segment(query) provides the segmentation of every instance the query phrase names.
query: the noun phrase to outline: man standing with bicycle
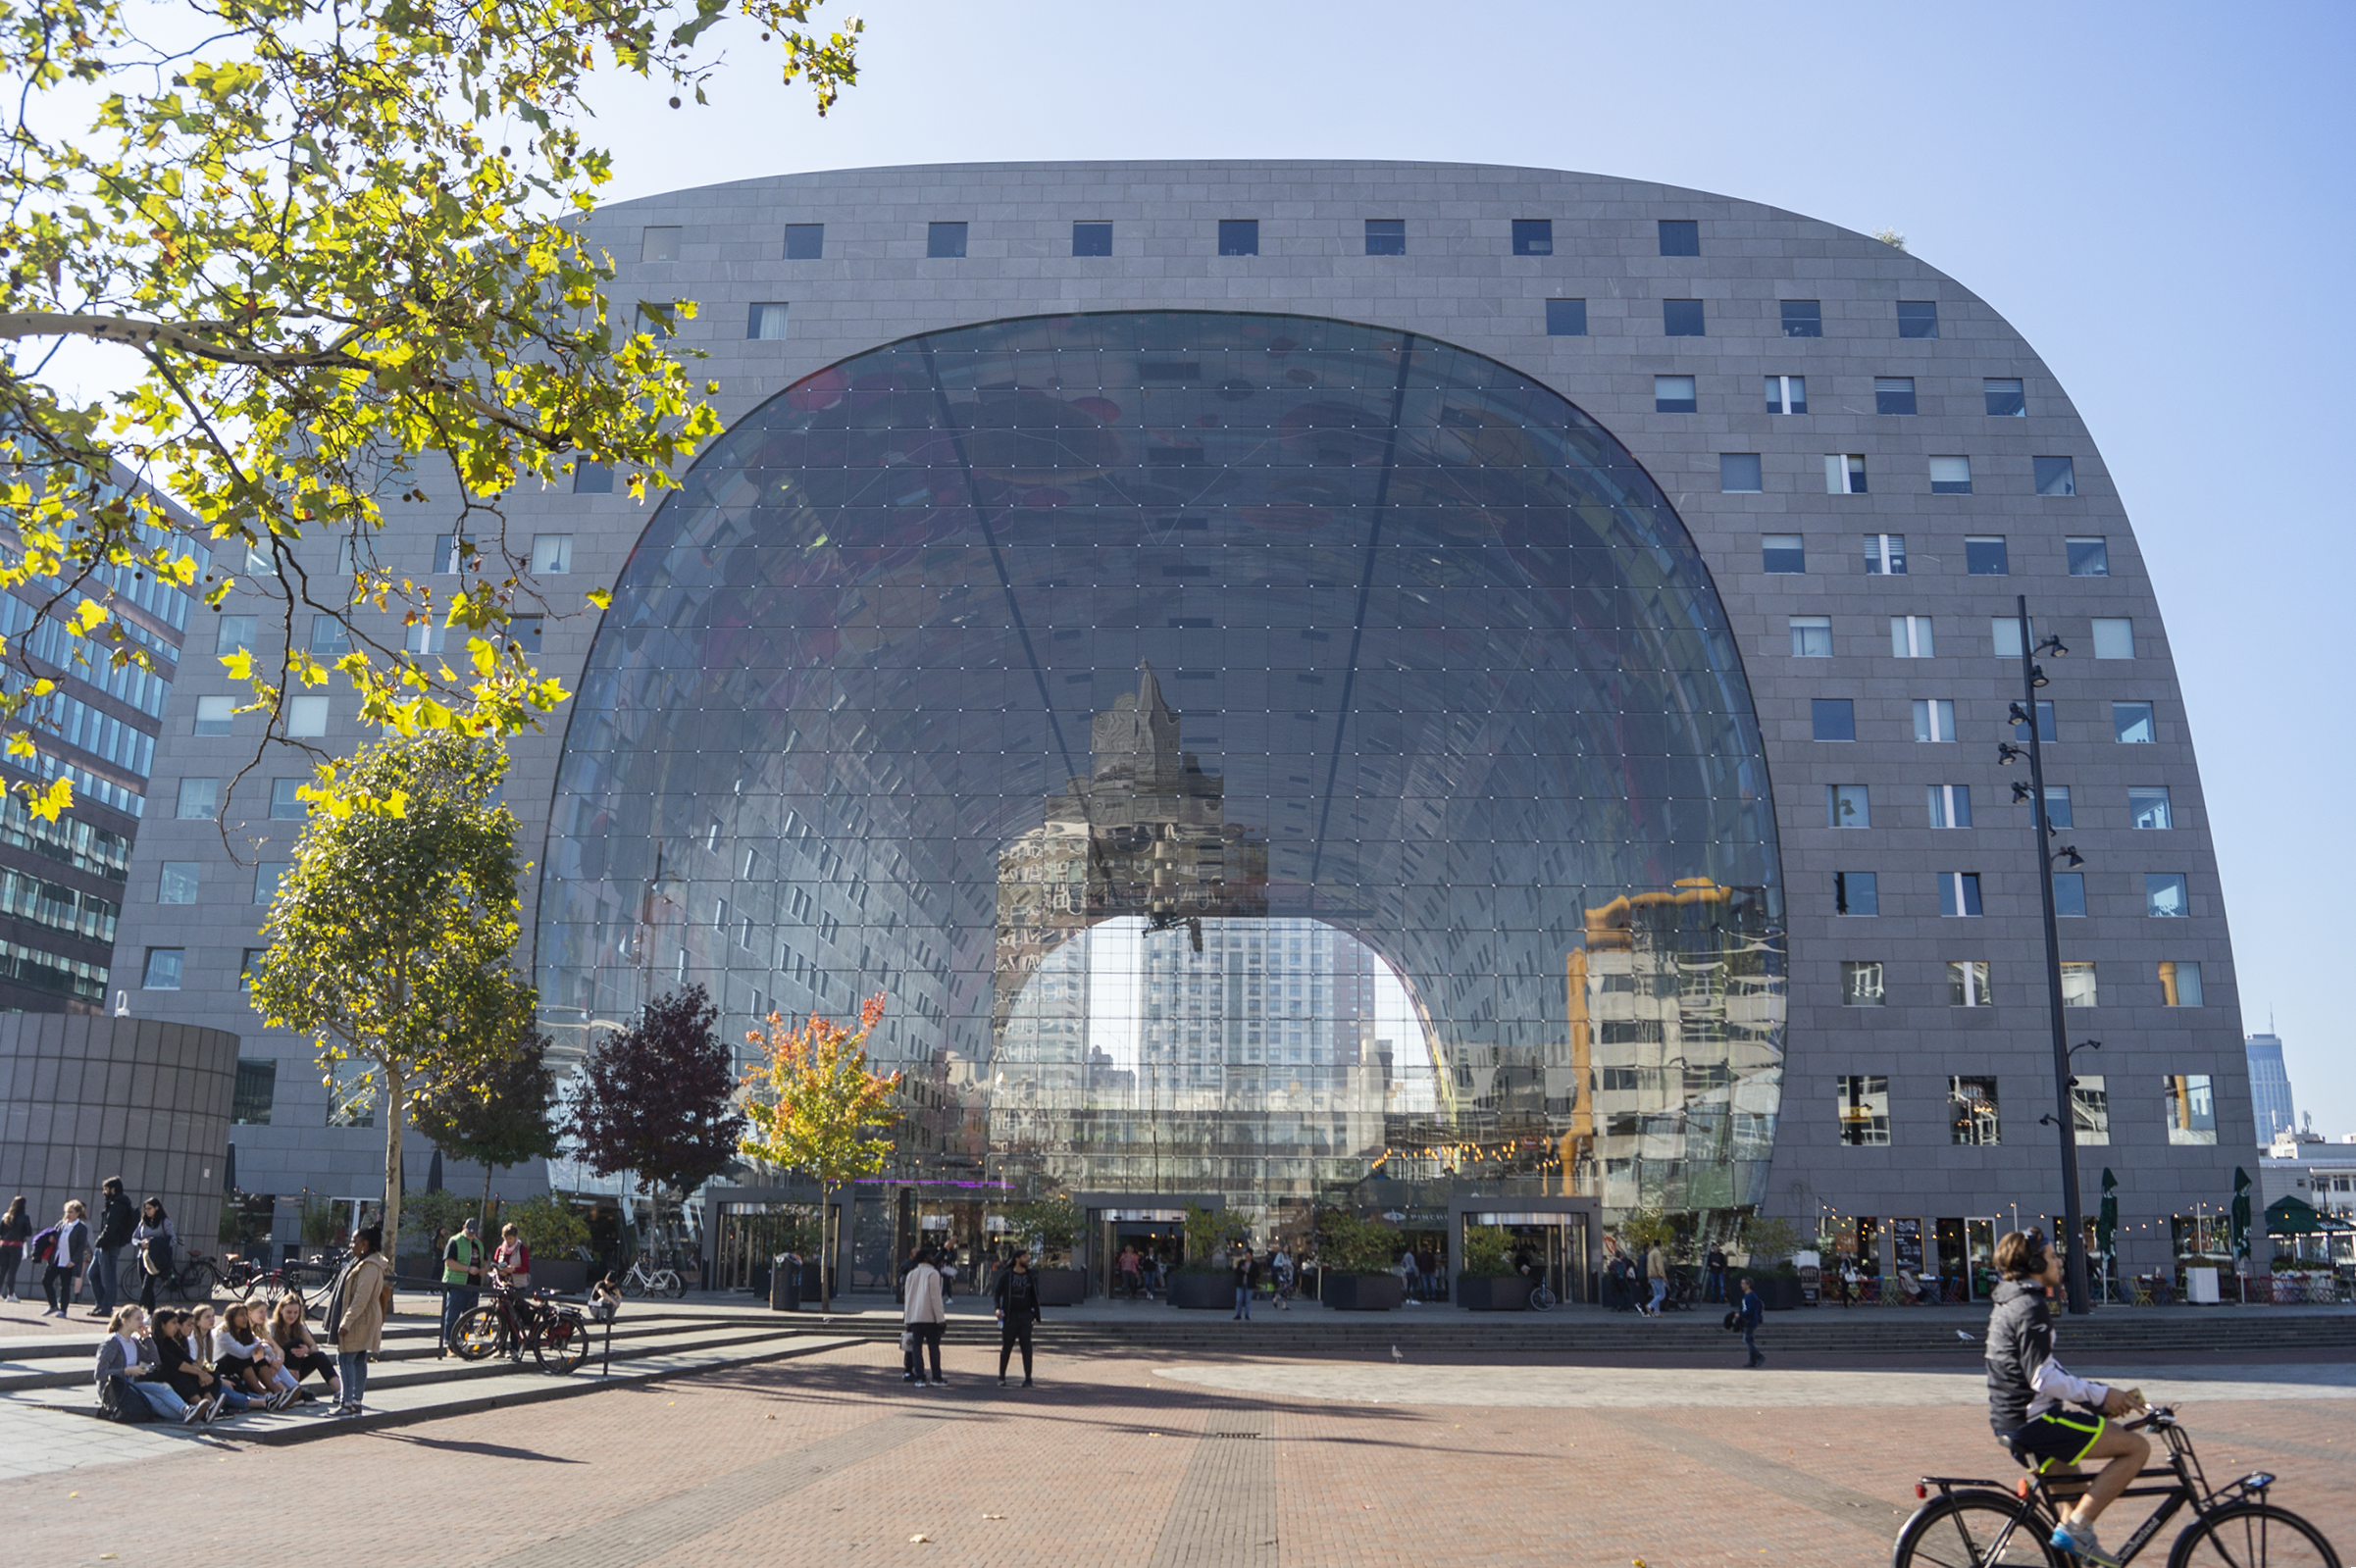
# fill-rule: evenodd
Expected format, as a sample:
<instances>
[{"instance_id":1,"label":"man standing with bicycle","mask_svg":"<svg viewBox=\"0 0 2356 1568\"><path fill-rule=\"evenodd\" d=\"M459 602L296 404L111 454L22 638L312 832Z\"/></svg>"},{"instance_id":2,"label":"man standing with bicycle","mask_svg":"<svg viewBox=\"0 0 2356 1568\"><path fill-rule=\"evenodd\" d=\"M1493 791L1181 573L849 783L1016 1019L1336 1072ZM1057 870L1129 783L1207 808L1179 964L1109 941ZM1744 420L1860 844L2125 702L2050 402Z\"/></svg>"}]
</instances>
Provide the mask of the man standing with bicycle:
<instances>
[{"instance_id":1,"label":"man standing with bicycle","mask_svg":"<svg viewBox=\"0 0 2356 1568\"><path fill-rule=\"evenodd\" d=\"M441 1320L441 1338L436 1359L446 1356L454 1343L454 1330L460 1318L478 1304L483 1254L479 1218L466 1219L460 1232L450 1238L444 1249L442 1282L444 1287Z\"/></svg>"},{"instance_id":2,"label":"man standing with bicycle","mask_svg":"<svg viewBox=\"0 0 2356 1568\"><path fill-rule=\"evenodd\" d=\"M2140 1434L2113 1427L2109 1421L2143 1408L2139 1394L2073 1376L2055 1359L2050 1295L2062 1288L2064 1264L2060 1251L2049 1247L2041 1231L2007 1233L1997 1243L1994 1260L2004 1279L1994 1292L1985 1352L1991 1427L2021 1462L2043 1474L2070 1469L2090 1458L2108 1461L2053 1531L2050 1544L2099 1568L2118 1568L2119 1560L2101 1548L2093 1529L2096 1518L2128 1486L2149 1456L2149 1441ZM2088 1408L2070 1409L2066 1400Z\"/></svg>"}]
</instances>

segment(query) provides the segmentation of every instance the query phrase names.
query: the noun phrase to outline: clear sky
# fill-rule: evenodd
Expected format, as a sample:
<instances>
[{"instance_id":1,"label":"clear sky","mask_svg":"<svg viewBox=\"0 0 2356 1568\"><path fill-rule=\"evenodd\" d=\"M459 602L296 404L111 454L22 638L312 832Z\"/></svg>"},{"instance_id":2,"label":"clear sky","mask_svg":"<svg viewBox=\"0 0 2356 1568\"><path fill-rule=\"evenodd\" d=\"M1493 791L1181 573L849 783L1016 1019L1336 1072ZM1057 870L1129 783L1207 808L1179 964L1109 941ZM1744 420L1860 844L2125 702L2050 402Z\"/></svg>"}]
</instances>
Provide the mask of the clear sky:
<instances>
[{"instance_id":1,"label":"clear sky","mask_svg":"<svg viewBox=\"0 0 2356 1568\"><path fill-rule=\"evenodd\" d=\"M708 108L669 111L665 92L618 82L605 100L603 134L620 155L614 197L782 172L919 162L1195 157L1400 158L1543 166L1648 178L1759 200L1869 232L1885 227L2008 317L2059 375L2100 443L2155 577L2200 754L2249 1029L2279 1028L2299 1106L2330 1137L2356 1131L2356 1052L2340 1003L2356 855L2333 801L2356 803L2356 717L2350 703L2351 483L2330 473L2356 474L2356 278L2350 276L2354 6L2330 5L1613 5L1199 0L1191 5L889 0L868 10L864 79L823 123L739 41Z\"/></svg>"}]
</instances>

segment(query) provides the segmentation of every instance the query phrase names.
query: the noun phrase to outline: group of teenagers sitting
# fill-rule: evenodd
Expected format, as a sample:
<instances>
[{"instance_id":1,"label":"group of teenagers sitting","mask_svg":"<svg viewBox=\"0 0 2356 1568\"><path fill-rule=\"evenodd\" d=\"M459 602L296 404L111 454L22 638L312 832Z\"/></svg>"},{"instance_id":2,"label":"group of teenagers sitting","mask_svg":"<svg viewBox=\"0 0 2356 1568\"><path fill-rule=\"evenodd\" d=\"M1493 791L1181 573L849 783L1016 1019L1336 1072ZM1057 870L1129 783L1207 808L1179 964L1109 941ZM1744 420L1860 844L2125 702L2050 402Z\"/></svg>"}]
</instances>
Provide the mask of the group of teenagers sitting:
<instances>
[{"instance_id":1,"label":"group of teenagers sitting","mask_svg":"<svg viewBox=\"0 0 2356 1568\"><path fill-rule=\"evenodd\" d=\"M134 1398L144 1402L149 1419L202 1423L257 1405L273 1411L319 1397L301 1383L316 1374L341 1413L347 1409L334 1356L322 1348L307 1326L302 1298L289 1292L270 1307L233 1302L218 1317L210 1304L187 1310L160 1307L151 1316L138 1304L124 1304L111 1315L108 1337L98 1348L95 1373L102 1407Z\"/></svg>"}]
</instances>

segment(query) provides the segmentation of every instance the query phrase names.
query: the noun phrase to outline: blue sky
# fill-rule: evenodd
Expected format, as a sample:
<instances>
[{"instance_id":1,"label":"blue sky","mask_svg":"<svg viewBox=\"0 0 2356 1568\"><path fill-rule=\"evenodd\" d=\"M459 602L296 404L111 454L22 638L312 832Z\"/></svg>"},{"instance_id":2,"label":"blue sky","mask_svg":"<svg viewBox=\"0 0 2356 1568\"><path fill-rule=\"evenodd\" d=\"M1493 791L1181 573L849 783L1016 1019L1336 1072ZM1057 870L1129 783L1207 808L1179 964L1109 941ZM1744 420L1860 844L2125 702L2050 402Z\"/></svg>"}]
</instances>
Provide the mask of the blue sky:
<instances>
[{"instance_id":1,"label":"blue sky","mask_svg":"<svg viewBox=\"0 0 2356 1568\"><path fill-rule=\"evenodd\" d=\"M1137 5L917 1L871 9L863 80L823 123L740 40L706 109L668 110L666 90L616 80L602 98L603 136L620 154L613 197L797 170L922 162L1168 157L1398 158L1526 164L1648 178L1757 199L1869 232L1886 227L2011 319L2067 384L2104 452L2155 576L2200 753L2249 1028L2279 1026L2299 1104L2330 1137L2356 1131L2356 1056L2341 1007L2343 893L2356 884L2356 834L2343 838L2333 801L2356 794L2356 725L2348 713L2351 486L2328 476L2355 466L2349 68L2356 8L2340 5L1618 6L1340 3Z\"/></svg>"}]
</instances>

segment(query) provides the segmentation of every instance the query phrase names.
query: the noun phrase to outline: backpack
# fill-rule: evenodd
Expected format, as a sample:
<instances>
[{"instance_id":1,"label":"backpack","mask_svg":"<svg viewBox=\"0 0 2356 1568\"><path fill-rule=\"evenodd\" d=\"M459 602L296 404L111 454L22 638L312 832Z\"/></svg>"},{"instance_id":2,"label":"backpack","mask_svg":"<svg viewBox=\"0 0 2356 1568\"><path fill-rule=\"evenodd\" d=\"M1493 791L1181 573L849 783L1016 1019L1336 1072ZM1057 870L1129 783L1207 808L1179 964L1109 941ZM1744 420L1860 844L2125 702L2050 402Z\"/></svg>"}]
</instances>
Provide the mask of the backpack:
<instances>
[{"instance_id":1,"label":"backpack","mask_svg":"<svg viewBox=\"0 0 2356 1568\"><path fill-rule=\"evenodd\" d=\"M59 1228L54 1225L34 1235L27 1246L27 1255L33 1262L46 1265L54 1259L59 1236Z\"/></svg>"},{"instance_id":2,"label":"backpack","mask_svg":"<svg viewBox=\"0 0 2356 1568\"><path fill-rule=\"evenodd\" d=\"M98 1386L98 1399L104 1419L127 1424L152 1423L156 1418L153 1410L142 1396L128 1386L128 1381L122 1373L110 1373Z\"/></svg>"}]
</instances>

